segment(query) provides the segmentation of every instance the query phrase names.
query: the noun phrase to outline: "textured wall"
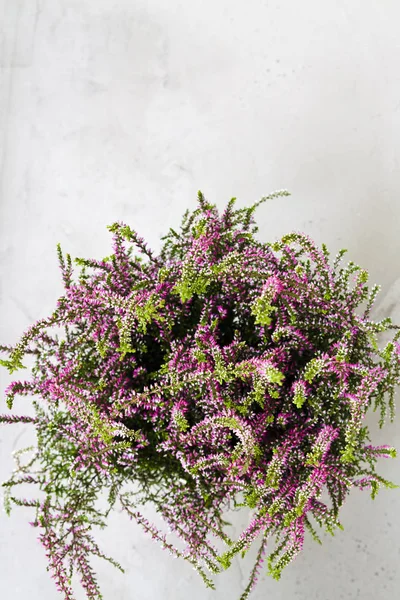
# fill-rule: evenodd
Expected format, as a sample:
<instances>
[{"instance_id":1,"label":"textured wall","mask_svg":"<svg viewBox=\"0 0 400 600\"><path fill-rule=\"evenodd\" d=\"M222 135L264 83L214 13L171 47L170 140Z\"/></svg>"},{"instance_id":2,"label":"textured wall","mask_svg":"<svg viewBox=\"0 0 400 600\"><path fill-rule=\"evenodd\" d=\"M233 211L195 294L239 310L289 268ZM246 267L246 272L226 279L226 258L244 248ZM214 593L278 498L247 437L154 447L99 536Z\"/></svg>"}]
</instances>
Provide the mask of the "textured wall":
<instances>
[{"instance_id":1,"label":"textured wall","mask_svg":"<svg viewBox=\"0 0 400 600\"><path fill-rule=\"evenodd\" d=\"M160 236L179 224L184 209L195 207L198 188L221 208L234 195L241 207L276 189L287 188L293 196L259 207L257 215L260 240L274 239L292 229L304 231L336 252L342 246L349 248L348 257L370 271L370 282L383 284L381 314L400 317L399 250L400 39L398 33L400 10L398 1L298 0L188 0L0 0L0 342L12 344L29 324L50 312L62 290L55 248L57 242L74 256L106 256L111 248L106 225L120 219L129 223L157 250ZM316 600L396 598L400 587L400 542L399 491L382 491L373 503L367 492L352 494L341 515L345 530L320 547L310 542L278 583L264 576L253 598ZM105 600L238 599L250 562L237 563L218 580L216 592L206 590L197 574L165 553L120 514L114 514L108 530L100 534L112 554L128 569L125 577L106 564L99 565ZM28 526L29 509L15 509L11 519L0 513L0 591L6 600L55 600L59 597L45 569L45 558L34 529ZM11 450L31 443L29 426L0 429L0 476L4 480L12 467ZM400 421L377 433L374 442L399 445ZM399 461L382 461L381 474L400 483ZM1 393L11 379L3 368L0 375ZM17 409L29 401L21 397Z\"/></svg>"}]
</instances>

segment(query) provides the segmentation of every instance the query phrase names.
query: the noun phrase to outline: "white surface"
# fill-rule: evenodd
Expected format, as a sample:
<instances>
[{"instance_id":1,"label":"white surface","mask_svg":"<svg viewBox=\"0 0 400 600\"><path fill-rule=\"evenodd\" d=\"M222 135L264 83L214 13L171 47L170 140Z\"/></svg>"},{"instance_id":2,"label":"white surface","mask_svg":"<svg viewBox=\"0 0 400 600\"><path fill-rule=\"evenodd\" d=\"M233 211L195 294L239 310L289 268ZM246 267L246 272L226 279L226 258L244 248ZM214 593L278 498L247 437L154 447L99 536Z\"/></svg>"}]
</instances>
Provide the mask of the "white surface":
<instances>
[{"instance_id":1,"label":"white surface","mask_svg":"<svg viewBox=\"0 0 400 600\"><path fill-rule=\"evenodd\" d=\"M304 231L336 252L342 246L349 248L348 257L368 270L371 283L382 283L382 299L399 276L400 224L399 174L400 104L399 2L288 0L278 2L229 0L0 0L0 342L13 344L27 325L50 312L62 291L55 248L57 241L74 256L101 257L109 254L111 238L105 227L117 219L127 221L158 251L160 236L179 224L184 210L195 206L198 188L222 209L231 196L238 196L238 206L244 206L277 189L287 188L293 195L258 208L259 239L271 240L293 229ZM400 586L400 490L382 491L373 504L367 492L354 492L341 514L345 530L319 547L311 542L278 582L264 576L252 598L315 600L398 598ZM217 580L217 592L207 591L196 573L161 550L134 525L116 513L103 537L109 550L127 569L126 576L101 563L99 579L106 600L173 600L238 599L251 563L237 564ZM16 509L10 520L0 514L0 592L6 600L55 600L60 597L45 570L45 556L28 522L29 509ZM10 450L29 444L29 426L0 429L1 481L12 467ZM372 441L400 446L400 421L380 431ZM380 473L400 483L399 459L381 462ZM383 312L396 311L400 322L399 284L393 286ZM12 378L0 370L1 393ZM27 399L20 399L16 407L22 411Z\"/></svg>"}]
</instances>

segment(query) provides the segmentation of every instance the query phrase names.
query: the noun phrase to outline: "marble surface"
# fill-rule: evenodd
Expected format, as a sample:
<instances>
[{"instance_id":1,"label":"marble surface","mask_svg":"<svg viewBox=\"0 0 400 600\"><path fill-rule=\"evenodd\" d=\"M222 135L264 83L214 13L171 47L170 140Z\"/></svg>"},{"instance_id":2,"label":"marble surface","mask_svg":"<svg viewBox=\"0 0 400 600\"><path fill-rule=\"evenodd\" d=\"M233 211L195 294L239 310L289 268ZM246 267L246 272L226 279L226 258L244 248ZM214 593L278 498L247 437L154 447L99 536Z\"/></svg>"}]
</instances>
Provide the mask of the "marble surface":
<instances>
[{"instance_id":1,"label":"marble surface","mask_svg":"<svg viewBox=\"0 0 400 600\"><path fill-rule=\"evenodd\" d=\"M105 225L121 219L132 225L157 251L160 236L179 224L185 208L194 208L198 189L222 208L233 195L242 207L277 189L287 188L293 195L258 208L259 237L267 242L291 230L304 231L336 253L341 246L349 249L348 257L369 270L371 283L382 283L380 313L400 320L399 237L400 47L398 2L290 0L273 1L205 0L0 0L0 343L14 343L24 328L50 312L62 290L57 264L56 243L75 256L102 257L110 252L110 237ZM310 542L278 583L264 575L252 598L281 600L395 599L400 591L400 490L382 491L373 503L367 493L354 492L341 513L345 531L319 545ZM100 539L128 571L124 576L105 563L98 566L105 600L176 600L237 599L244 588L250 561L237 562L217 580L217 592L207 591L197 574L162 551L136 527L116 512ZM45 570L46 562L34 529L28 525L29 509L15 509L10 519L0 512L0 594L6 600L56 600L59 596ZM2 427L0 431L0 474L3 481L12 469L11 451L31 442L29 426ZM374 441L400 446L400 420L375 434ZM400 483L399 459L381 463L381 474ZM1 395L11 378L1 369ZM15 408L29 411L29 400L21 397Z\"/></svg>"}]
</instances>

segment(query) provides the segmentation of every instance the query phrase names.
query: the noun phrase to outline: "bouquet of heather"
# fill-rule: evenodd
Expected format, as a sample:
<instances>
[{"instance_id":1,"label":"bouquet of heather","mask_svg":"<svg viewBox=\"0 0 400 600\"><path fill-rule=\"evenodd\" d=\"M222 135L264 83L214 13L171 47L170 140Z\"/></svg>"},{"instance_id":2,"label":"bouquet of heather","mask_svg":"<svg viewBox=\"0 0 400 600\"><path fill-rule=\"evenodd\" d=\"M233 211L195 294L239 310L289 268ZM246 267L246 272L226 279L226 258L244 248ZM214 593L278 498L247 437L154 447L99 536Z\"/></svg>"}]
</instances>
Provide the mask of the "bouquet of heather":
<instances>
[{"instance_id":1,"label":"bouquet of heather","mask_svg":"<svg viewBox=\"0 0 400 600\"><path fill-rule=\"evenodd\" d=\"M89 600L103 598L89 557L100 556L122 569L118 562L101 551L93 536L93 528L105 526L111 508L118 506L173 555L190 562L210 588L215 586L210 576L230 567L236 554L244 555L254 541L260 548L241 600L245 600L254 586L265 557L267 541L275 540L267 559L268 573L278 580L284 567L301 551L307 531L318 542L318 527L333 533L340 524L339 511L352 487L370 490L373 498L380 487L396 487L375 472L377 457L395 456L394 447L372 445L364 418L369 408L378 409L380 427L388 416L394 419L394 392L400 381L400 330L383 349L378 346L378 332L400 329L388 318L376 323L368 318L380 286L367 287L368 273L351 262L341 268L342 249L331 264L325 244L320 250L307 235L292 232L273 244L256 241L253 213L260 203L289 193L280 190L243 209L235 210L233 197L222 214L198 192L198 209L184 215L179 233L171 228L157 257L133 229L119 222L108 227L113 236L113 254L101 260L75 258L80 273L74 276L71 256L57 248L65 291L52 314L32 325L14 347L0 346L7 358L0 361L11 373L22 368L24 355L32 355L35 363L29 381L13 381L6 390L7 408L12 409L16 395L35 395L33 416L0 415L1 424L31 422L36 431L37 445L24 461L19 453L17 468L4 484L6 511L14 504L32 506L36 514L31 524L38 529L56 585L66 600L74 599L71 578L76 572ZM251 507L252 520L236 539L230 539L223 516L227 510ZM182 548L174 547L165 533L144 517L139 508L151 502L170 530L180 538ZM16 497L13 489L30 482L36 491L32 498ZM99 507L99 498L108 498L107 509ZM323 491L330 501L322 502ZM135 246L142 254L133 256Z\"/></svg>"}]
</instances>

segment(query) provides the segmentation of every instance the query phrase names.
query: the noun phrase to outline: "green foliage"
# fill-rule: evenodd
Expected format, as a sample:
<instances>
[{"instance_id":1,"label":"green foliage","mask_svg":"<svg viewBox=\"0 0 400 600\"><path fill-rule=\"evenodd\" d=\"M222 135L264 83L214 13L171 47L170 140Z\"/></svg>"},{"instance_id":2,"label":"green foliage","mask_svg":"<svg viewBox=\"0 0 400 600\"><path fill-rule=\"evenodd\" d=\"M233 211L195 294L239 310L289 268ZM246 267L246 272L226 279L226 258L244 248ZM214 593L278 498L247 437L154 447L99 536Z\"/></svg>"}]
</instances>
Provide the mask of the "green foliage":
<instances>
[{"instance_id":1,"label":"green foliage","mask_svg":"<svg viewBox=\"0 0 400 600\"><path fill-rule=\"evenodd\" d=\"M252 307L252 313L256 318L256 323L257 323L263 326L267 326L271 324L272 320L271 315L276 311L276 307L272 306L269 302L267 298L260 297L256 299L256 300Z\"/></svg>"}]
</instances>

